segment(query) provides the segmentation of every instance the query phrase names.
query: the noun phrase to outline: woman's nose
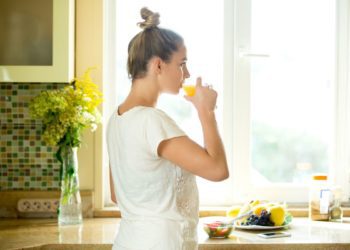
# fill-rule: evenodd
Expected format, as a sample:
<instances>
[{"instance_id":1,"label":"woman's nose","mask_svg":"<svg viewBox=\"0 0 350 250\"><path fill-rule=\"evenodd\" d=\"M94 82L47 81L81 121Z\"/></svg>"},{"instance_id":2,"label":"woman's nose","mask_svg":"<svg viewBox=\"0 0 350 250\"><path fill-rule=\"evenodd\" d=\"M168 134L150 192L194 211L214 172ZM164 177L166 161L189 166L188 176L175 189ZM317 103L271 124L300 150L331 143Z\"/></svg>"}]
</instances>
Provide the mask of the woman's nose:
<instances>
[{"instance_id":1,"label":"woman's nose","mask_svg":"<svg viewBox=\"0 0 350 250\"><path fill-rule=\"evenodd\" d=\"M190 74L186 66L185 70L184 75L185 78L189 78L190 76Z\"/></svg>"}]
</instances>

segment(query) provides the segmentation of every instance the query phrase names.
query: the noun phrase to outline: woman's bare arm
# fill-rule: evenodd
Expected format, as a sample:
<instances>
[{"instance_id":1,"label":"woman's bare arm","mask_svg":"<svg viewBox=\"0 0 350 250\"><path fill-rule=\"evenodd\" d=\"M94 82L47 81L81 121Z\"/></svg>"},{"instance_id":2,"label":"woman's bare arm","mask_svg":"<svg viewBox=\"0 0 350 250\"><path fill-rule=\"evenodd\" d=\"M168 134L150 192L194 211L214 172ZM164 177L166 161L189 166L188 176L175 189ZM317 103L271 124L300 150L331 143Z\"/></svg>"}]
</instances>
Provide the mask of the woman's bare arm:
<instances>
[{"instance_id":1,"label":"woman's bare arm","mask_svg":"<svg viewBox=\"0 0 350 250\"><path fill-rule=\"evenodd\" d=\"M204 147L202 147L186 136L173 138L162 141L158 147L158 155L167 159L179 166L194 174L209 180L216 181L220 181L228 178L229 174L227 162L224 147L218 129L214 111L216 103L216 92L206 87L202 87L200 78L199 81L197 79L196 94L193 98L186 98L194 104L197 110L202 127L204 142Z\"/></svg>"}]
</instances>

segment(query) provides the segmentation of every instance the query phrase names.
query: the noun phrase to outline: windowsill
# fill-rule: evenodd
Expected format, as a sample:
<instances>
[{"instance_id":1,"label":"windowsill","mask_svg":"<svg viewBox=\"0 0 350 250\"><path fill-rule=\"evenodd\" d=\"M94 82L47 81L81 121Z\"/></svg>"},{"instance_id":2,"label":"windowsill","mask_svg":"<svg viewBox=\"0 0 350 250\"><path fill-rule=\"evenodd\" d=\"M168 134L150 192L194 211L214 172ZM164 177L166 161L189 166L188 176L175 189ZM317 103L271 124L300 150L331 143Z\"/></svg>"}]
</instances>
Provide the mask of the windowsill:
<instances>
[{"instance_id":1,"label":"windowsill","mask_svg":"<svg viewBox=\"0 0 350 250\"><path fill-rule=\"evenodd\" d=\"M213 216L224 216L226 215L226 211L229 207L201 207L200 210L199 215L200 217ZM94 217L97 218L102 218L113 217L120 218L121 216L120 210L116 207L108 207L103 209L94 211ZM294 217L308 217L308 208L304 207L306 208L289 208L288 210L293 216ZM345 217L350 217L350 207L347 207L343 208L343 213Z\"/></svg>"}]
</instances>

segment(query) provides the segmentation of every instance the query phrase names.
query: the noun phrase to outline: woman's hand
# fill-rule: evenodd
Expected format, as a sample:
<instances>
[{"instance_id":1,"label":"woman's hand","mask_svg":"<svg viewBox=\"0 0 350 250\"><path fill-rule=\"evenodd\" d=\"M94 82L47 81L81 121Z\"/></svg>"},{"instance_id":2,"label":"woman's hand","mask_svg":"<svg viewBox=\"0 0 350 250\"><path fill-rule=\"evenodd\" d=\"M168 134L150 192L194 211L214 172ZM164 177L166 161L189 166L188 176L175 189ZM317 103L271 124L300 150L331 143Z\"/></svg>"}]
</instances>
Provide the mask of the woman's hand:
<instances>
[{"instance_id":1,"label":"woman's hand","mask_svg":"<svg viewBox=\"0 0 350 250\"><path fill-rule=\"evenodd\" d=\"M211 85L205 86L202 85L202 81L201 77L198 77L196 81L196 86L195 95L193 96L185 96L185 99L193 103L193 104L199 113L204 112L212 111L214 110L216 106L217 96L217 92L211 88Z\"/></svg>"}]
</instances>

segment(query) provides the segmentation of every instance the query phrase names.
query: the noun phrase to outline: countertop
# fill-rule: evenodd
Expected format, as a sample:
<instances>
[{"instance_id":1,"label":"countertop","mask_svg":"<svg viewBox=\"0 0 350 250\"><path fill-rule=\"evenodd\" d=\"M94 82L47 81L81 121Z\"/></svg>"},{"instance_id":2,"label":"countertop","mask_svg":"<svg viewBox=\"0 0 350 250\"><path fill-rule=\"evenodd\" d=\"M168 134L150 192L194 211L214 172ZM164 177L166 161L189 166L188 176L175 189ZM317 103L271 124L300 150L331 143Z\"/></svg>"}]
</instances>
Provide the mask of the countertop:
<instances>
[{"instance_id":1,"label":"countertop","mask_svg":"<svg viewBox=\"0 0 350 250\"><path fill-rule=\"evenodd\" d=\"M58 227L56 219L12 219L0 220L0 249L94 249L98 250L103 249L111 249L112 243L119 226L120 219L116 218L96 218L92 219L84 219L83 224L79 225L66 226ZM200 224L198 232L199 240L199 249L203 250L210 249L264 249L295 249L350 249L350 218L345 218L342 223L330 222L319 222L311 221L306 218L294 218L290 228L284 229L291 233L291 237L268 239L264 239L256 236L263 231L252 231L234 230L228 239L208 239Z\"/></svg>"}]
</instances>

